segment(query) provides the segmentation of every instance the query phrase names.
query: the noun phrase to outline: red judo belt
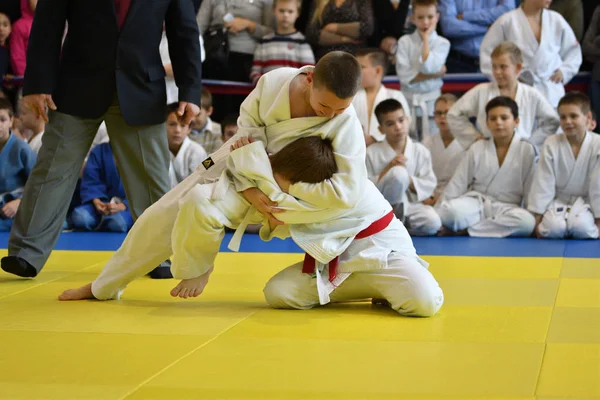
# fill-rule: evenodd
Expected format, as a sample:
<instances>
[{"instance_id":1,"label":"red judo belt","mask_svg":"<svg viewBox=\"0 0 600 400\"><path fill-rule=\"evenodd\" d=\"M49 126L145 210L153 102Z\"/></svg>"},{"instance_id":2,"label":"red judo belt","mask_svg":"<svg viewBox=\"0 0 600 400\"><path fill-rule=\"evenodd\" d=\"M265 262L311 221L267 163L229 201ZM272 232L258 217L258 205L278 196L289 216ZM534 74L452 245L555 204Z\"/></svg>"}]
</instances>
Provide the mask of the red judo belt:
<instances>
[{"instance_id":1,"label":"red judo belt","mask_svg":"<svg viewBox=\"0 0 600 400\"><path fill-rule=\"evenodd\" d=\"M360 239L368 237L378 233L385 229L395 217L393 211L390 212L360 232L355 237L355 239ZM307 253L305 254L302 271L304 273L312 274L315 273L316 262L314 258ZM339 257L336 257L329 262L329 281L333 282L337 275L337 270L339 261Z\"/></svg>"}]
</instances>

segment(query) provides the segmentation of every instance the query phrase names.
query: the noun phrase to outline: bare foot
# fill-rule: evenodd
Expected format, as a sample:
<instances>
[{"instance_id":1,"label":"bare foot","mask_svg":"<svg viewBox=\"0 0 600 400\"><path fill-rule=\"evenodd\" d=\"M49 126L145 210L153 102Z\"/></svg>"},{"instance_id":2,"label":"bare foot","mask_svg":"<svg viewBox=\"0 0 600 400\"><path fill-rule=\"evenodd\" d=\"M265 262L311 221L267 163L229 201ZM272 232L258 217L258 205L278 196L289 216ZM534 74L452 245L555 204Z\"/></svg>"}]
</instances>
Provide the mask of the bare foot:
<instances>
[{"instance_id":1,"label":"bare foot","mask_svg":"<svg viewBox=\"0 0 600 400\"><path fill-rule=\"evenodd\" d=\"M95 298L92 293L91 287L91 283L76 289L70 289L63 292L58 298L61 301L80 300L89 299L93 299Z\"/></svg>"},{"instance_id":2,"label":"bare foot","mask_svg":"<svg viewBox=\"0 0 600 400\"><path fill-rule=\"evenodd\" d=\"M212 271L212 267L207 273L196 278L182 280L176 287L171 290L170 294L174 297L179 297L185 299L191 297L196 297L200 295L203 291L208 282L209 277Z\"/></svg>"}]
</instances>

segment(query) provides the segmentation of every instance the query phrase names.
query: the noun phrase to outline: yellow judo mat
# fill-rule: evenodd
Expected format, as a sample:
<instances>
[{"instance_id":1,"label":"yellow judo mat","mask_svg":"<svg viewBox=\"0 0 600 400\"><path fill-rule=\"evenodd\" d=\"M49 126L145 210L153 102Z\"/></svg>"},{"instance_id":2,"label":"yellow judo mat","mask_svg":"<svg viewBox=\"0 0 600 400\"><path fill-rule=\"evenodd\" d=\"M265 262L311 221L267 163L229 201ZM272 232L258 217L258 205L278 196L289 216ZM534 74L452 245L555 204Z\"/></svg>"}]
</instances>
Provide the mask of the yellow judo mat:
<instances>
[{"instance_id":1,"label":"yellow judo mat","mask_svg":"<svg viewBox=\"0 0 600 400\"><path fill-rule=\"evenodd\" d=\"M427 319L401 317L389 309L363 302L339 304L306 311L270 310L262 296L262 289L268 278L287 265L301 260L301 254L221 254L205 293L195 300L171 299L168 293L177 281L157 281L144 278L132 283L120 301L59 302L55 299L62 290L84 284L95 277L111 252L55 251L43 273L34 280L18 280L0 273L0 399L115 399L141 400L164 399L473 399L517 400L600 399L600 259L425 256L445 293L445 303L437 316Z\"/></svg>"}]
</instances>

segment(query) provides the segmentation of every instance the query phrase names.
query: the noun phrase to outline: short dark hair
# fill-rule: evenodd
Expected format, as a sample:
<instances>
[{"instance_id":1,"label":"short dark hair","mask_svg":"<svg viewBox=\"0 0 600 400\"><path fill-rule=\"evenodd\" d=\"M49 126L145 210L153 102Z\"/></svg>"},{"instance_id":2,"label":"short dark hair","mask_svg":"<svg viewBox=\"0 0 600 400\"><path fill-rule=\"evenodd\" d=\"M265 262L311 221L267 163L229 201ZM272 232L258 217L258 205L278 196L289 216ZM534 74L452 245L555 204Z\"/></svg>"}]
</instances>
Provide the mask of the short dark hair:
<instances>
[{"instance_id":1,"label":"short dark hair","mask_svg":"<svg viewBox=\"0 0 600 400\"><path fill-rule=\"evenodd\" d=\"M337 171L333 147L330 139L323 139L318 136L310 136L298 139L286 146L278 152L271 156L271 164L273 172L281 174L293 184L298 182L313 183L318 183L331 178Z\"/></svg>"},{"instance_id":2,"label":"short dark hair","mask_svg":"<svg viewBox=\"0 0 600 400\"><path fill-rule=\"evenodd\" d=\"M502 107L509 108L515 120L519 117L518 105L512 98L505 96L497 96L488 102L485 108L486 114L486 119L491 110L495 108Z\"/></svg>"},{"instance_id":3,"label":"short dark hair","mask_svg":"<svg viewBox=\"0 0 600 400\"><path fill-rule=\"evenodd\" d=\"M171 103L166 106L165 116L168 118L170 114L175 113L176 115L179 108L179 103L175 102L173 103Z\"/></svg>"},{"instance_id":4,"label":"short dark hair","mask_svg":"<svg viewBox=\"0 0 600 400\"><path fill-rule=\"evenodd\" d=\"M6 98L0 98L0 110L7 110L10 118L11 116L11 119L14 115L14 108L11 102Z\"/></svg>"},{"instance_id":5,"label":"short dark hair","mask_svg":"<svg viewBox=\"0 0 600 400\"><path fill-rule=\"evenodd\" d=\"M403 110L402 104L394 99L386 99L378 104L375 108L375 114L377 119L380 124L384 115L398 110Z\"/></svg>"},{"instance_id":6,"label":"short dark hair","mask_svg":"<svg viewBox=\"0 0 600 400\"><path fill-rule=\"evenodd\" d=\"M351 98L357 93L361 86L362 80L362 70L360 64L352 54L341 51L332 51L323 56L317 63L314 69L314 87L324 87L340 99L346 99Z\"/></svg>"},{"instance_id":7,"label":"short dark hair","mask_svg":"<svg viewBox=\"0 0 600 400\"><path fill-rule=\"evenodd\" d=\"M226 126L237 126L237 122L239 115L234 113L231 113L226 116L221 122L221 129L223 134Z\"/></svg>"},{"instance_id":8,"label":"short dark hair","mask_svg":"<svg viewBox=\"0 0 600 400\"><path fill-rule=\"evenodd\" d=\"M302 0L274 0L273 3L273 9L277 9L276 8L279 2L287 2L285 3L291 2L295 2L297 6L297 10L299 14L300 13L302 8Z\"/></svg>"},{"instance_id":9,"label":"short dark hair","mask_svg":"<svg viewBox=\"0 0 600 400\"><path fill-rule=\"evenodd\" d=\"M424 7L435 6L437 10L439 8L438 1L436 0L412 0L412 7L413 11L416 7L420 6Z\"/></svg>"},{"instance_id":10,"label":"short dark hair","mask_svg":"<svg viewBox=\"0 0 600 400\"><path fill-rule=\"evenodd\" d=\"M584 115L591 111L591 103L589 97L584 93L577 91L573 91L565 94L561 99L558 104L557 110L563 105L574 105L578 106L581 110Z\"/></svg>"},{"instance_id":11,"label":"short dark hair","mask_svg":"<svg viewBox=\"0 0 600 400\"><path fill-rule=\"evenodd\" d=\"M370 61L373 66L378 66L382 67L383 72L384 76L389 67L388 55L382 50L377 48L364 48L360 49L355 52L356 57L368 57Z\"/></svg>"}]
</instances>

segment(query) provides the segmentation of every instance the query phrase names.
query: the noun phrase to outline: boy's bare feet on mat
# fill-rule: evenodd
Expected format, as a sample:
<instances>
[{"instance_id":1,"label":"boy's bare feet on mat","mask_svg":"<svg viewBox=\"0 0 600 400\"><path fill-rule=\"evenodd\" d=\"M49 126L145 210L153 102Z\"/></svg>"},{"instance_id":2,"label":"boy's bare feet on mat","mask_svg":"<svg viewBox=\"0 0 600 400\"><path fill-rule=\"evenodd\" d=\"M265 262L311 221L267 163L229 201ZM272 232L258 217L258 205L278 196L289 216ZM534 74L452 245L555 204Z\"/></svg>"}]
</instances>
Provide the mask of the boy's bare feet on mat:
<instances>
[{"instance_id":1,"label":"boy's bare feet on mat","mask_svg":"<svg viewBox=\"0 0 600 400\"><path fill-rule=\"evenodd\" d=\"M212 267L207 273L196 278L182 280L176 287L171 290L170 294L174 297L186 298L199 296L203 291L208 282L209 277L212 271Z\"/></svg>"},{"instance_id":2,"label":"boy's bare feet on mat","mask_svg":"<svg viewBox=\"0 0 600 400\"><path fill-rule=\"evenodd\" d=\"M90 283L86 285L76 289L70 289L63 292L58 298L59 300L64 301L75 300L94 299L91 288L92 284Z\"/></svg>"}]
</instances>

